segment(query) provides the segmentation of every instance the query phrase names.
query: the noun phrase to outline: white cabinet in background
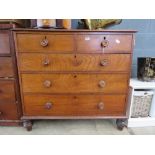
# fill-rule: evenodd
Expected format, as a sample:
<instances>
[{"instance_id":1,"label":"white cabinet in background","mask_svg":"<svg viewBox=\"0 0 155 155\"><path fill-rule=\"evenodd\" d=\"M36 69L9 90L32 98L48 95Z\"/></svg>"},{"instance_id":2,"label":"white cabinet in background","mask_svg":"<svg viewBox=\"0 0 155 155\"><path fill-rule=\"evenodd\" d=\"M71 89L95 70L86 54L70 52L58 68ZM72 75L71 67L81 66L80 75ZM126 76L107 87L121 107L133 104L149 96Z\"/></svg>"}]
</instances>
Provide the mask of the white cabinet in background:
<instances>
[{"instance_id":1,"label":"white cabinet in background","mask_svg":"<svg viewBox=\"0 0 155 155\"><path fill-rule=\"evenodd\" d=\"M128 102L129 109L128 107L129 111L128 112L129 118L126 123L127 123L128 128L129 127L140 127L151 126L155 126L155 82L146 82L140 81L136 79L131 79L130 82L130 89L128 101L129 103ZM143 91L150 92L152 93L153 91L153 96L149 112L149 116L147 117L140 117L134 118L132 117L132 113L134 97L135 95L136 97L137 91Z\"/></svg>"}]
</instances>

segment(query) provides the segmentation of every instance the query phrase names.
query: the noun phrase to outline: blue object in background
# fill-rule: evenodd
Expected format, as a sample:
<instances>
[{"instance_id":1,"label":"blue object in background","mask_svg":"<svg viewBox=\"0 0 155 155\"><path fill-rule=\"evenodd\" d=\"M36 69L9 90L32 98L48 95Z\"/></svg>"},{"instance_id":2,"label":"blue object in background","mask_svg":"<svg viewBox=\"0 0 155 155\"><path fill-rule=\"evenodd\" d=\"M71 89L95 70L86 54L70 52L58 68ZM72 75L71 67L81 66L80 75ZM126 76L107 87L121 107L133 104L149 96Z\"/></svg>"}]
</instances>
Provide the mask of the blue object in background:
<instances>
[{"instance_id":1,"label":"blue object in background","mask_svg":"<svg viewBox=\"0 0 155 155\"><path fill-rule=\"evenodd\" d=\"M136 44L134 48L132 67L132 77L137 77L137 57L155 57L155 19L123 19L121 24L112 26L107 29L131 29L139 31L135 34L135 36ZM77 28L78 23L78 19L73 19L72 22L72 28Z\"/></svg>"}]
</instances>

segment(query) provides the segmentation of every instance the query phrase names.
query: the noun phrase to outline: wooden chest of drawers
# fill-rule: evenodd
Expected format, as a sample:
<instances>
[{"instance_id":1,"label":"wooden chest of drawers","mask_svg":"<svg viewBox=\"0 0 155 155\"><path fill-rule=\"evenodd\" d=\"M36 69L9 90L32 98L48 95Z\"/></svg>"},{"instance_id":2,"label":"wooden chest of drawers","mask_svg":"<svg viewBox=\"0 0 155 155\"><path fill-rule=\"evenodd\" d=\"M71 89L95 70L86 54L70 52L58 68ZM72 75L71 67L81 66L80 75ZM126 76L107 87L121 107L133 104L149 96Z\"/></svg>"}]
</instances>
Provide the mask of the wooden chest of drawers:
<instances>
[{"instance_id":1,"label":"wooden chest of drawers","mask_svg":"<svg viewBox=\"0 0 155 155\"><path fill-rule=\"evenodd\" d=\"M60 119L92 118L110 118L119 119L118 122L122 119L127 117L127 103L126 103L128 92L132 58L133 38L134 31L109 31L111 30L101 31L75 30L66 31L68 30L35 30L29 29L25 30L19 29L14 30L14 36L16 48L16 54L17 58L21 92L22 96L23 114L24 125L29 129L31 129L31 125L30 120L37 119Z\"/></svg>"},{"instance_id":2,"label":"wooden chest of drawers","mask_svg":"<svg viewBox=\"0 0 155 155\"><path fill-rule=\"evenodd\" d=\"M17 69L16 65L14 49L13 42L13 37L10 28L14 26L11 24L7 25L10 27L5 26L1 26L1 23L0 25L0 125L17 125L21 124L21 120L20 119L21 115L20 96L18 81L17 73Z\"/></svg>"}]
</instances>

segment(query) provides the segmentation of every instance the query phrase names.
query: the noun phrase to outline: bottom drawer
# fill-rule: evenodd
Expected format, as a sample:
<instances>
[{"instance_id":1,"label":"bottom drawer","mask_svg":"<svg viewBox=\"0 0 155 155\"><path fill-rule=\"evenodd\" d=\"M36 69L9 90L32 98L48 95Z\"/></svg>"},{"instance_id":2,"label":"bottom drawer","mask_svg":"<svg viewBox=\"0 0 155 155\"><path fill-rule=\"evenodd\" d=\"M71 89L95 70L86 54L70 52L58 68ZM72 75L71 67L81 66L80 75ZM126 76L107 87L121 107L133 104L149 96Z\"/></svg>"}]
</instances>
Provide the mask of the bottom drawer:
<instances>
[{"instance_id":1,"label":"bottom drawer","mask_svg":"<svg viewBox=\"0 0 155 155\"><path fill-rule=\"evenodd\" d=\"M126 109L126 105L125 101L126 99L126 95L39 95L25 95L24 98L24 115L27 116L120 116L125 115Z\"/></svg>"},{"instance_id":2,"label":"bottom drawer","mask_svg":"<svg viewBox=\"0 0 155 155\"><path fill-rule=\"evenodd\" d=\"M0 104L0 120L17 120L18 118L18 116L16 104L4 103L5 104Z\"/></svg>"}]
</instances>

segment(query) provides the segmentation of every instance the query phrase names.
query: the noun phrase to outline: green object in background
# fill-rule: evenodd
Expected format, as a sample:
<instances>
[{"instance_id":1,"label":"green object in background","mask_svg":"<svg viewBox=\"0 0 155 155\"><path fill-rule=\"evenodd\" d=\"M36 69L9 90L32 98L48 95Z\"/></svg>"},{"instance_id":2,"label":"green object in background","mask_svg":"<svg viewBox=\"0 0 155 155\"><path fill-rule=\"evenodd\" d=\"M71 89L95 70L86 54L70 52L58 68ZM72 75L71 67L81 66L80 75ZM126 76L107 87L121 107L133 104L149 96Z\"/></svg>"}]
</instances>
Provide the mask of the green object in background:
<instances>
[{"instance_id":1,"label":"green object in background","mask_svg":"<svg viewBox=\"0 0 155 155\"><path fill-rule=\"evenodd\" d=\"M81 19L78 24L79 24L79 28L83 28L92 30L95 29L103 29L109 26L119 24L122 22L122 19Z\"/></svg>"}]
</instances>

